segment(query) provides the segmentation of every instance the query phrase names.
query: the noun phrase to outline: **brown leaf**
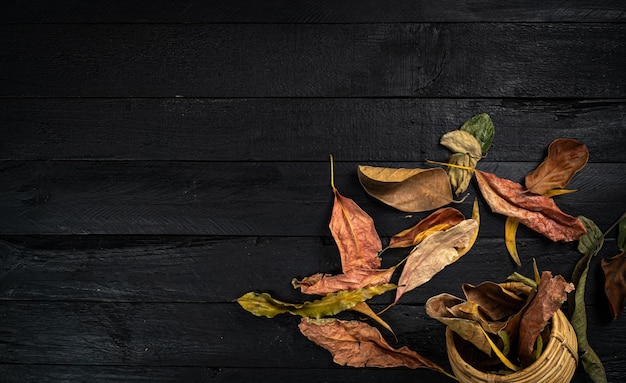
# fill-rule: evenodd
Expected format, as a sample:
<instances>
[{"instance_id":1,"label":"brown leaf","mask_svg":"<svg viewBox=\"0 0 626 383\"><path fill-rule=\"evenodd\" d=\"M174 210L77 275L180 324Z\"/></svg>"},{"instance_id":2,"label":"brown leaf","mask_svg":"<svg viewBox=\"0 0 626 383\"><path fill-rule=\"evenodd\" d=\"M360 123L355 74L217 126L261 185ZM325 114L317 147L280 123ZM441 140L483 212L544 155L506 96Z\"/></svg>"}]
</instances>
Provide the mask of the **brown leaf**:
<instances>
[{"instance_id":1,"label":"brown leaf","mask_svg":"<svg viewBox=\"0 0 626 383\"><path fill-rule=\"evenodd\" d=\"M478 225L476 221L472 219L467 219L445 231L437 232L429 236L420 243L409 255L398 282L399 286L396 293L395 303L405 293L427 282L440 271L448 265L458 260L459 256L457 249L465 247L469 242Z\"/></svg>"},{"instance_id":2,"label":"brown leaf","mask_svg":"<svg viewBox=\"0 0 626 383\"><path fill-rule=\"evenodd\" d=\"M609 302L609 306L613 320L616 319L623 310L626 299L626 251L613 257L602 259L601 264L605 279L605 292Z\"/></svg>"},{"instance_id":3,"label":"brown leaf","mask_svg":"<svg viewBox=\"0 0 626 383\"><path fill-rule=\"evenodd\" d=\"M537 338L554 314L561 306L563 302L567 300L567 293L574 291L574 285L568 282L560 275L553 277L550 271L543 271L536 295L529 305L521 319L519 326L518 356L522 361L526 358L530 358L533 352Z\"/></svg>"},{"instance_id":4,"label":"brown leaf","mask_svg":"<svg viewBox=\"0 0 626 383\"><path fill-rule=\"evenodd\" d=\"M549 146L547 156L539 166L525 177L525 184L528 190L533 193L543 195L552 189L565 187L576 173L586 165L589 157L589 152L586 146L582 143L572 139L559 138L553 141Z\"/></svg>"},{"instance_id":5,"label":"brown leaf","mask_svg":"<svg viewBox=\"0 0 626 383\"><path fill-rule=\"evenodd\" d=\"M506 325L506 321L495 321L485 316L484 312L479 304L471 301L466 301L464 302L452 307L449 310L451 314L458 318L472 320L478 323L487 333L496 334Z\"/></svg>"},{"instance_id":6,"label":"brown leaf","mask_svg":"<svg viewBox=\"0 0 626 383\"><path fill-rule=\"evenodd\" d=\"M499 284L492 282L484 282L476 286L466 283L461 285L467 300L475 303L480 306L481 310L487 314L492 321L501 320L519 311L525 303L525 299L504 288Z\"/></svg>"},{"instance_id":7,"label":"brown leaf","mask_svg":"<svg viewBox=\"0 0 626 383\"><path fill-rule=\"evenodd\" d=\"M383 168L360 165L358 169L359 180L365 191L371 196L392 207L405 212L418 212L427 211L439 208L452 202L453 198L450 183L446 172L441 168L421 169Z\"/></svg>"},{"instance_id":8,"label":"brown leaf","mask_svg":"<svg viewBox=\"0 0 626 383\"><path fill-rule=\"evenodd\" d=\"M356 268L375 269L379 268L381 263L378 254L382 249L382 244L374 226L373 219L355 203L352 199L342 196L337 189L333 187L334 197L334 203L331 217L329 227L339 249L342 266L342 270L344 273Z\"/></svg>"},{"instance_id":9,"label":"brown leaf","mask_svg":"<svg viewBox=\"0 0 626 383\"><path fill-rule=\"evenodd\" d=\"M446 207L437 210L421 220L417 224L410 228L400 232L391 237L389 245L390 248L396 248L412 246L416 244L415 239L418 235L420 233L434 226L441 224L448 224L452 227L465 219L464 215L456 209L450 207Z\"/></svg>"},{"instance_id":10,"label":"brown leaf","mask_svg":"<svg viewBox=\"0 0 626 383\"><path fill-rule=\"evenodd\" d=\"M579 219L562 212L551 198L529 193L518 183L498 177L492 174L476 170L476 177L482 194L493 212L518 219L522 224L554 241L574 241L587 231Z\"/></svg>"},{"instance_id":11,"label":"brown leaf","mask_svg":"<svg viewBox=\"0 0 626 383\"><path fill-rule=\"evenodd\" d=\"M476 321L469 319L455 317L452 312L452 308L465 303L462 299L446 293L442 293L428 299L425 306L426 312L430 317L437 320L446 325L453 331L467 341L473 344L481 351L490 356L492 351L491 347L483 331L481 331L481 327Z\"/></svg>"},{"instance_id":12,"label":"brown leaf","mask_svg":"<svg viewBox=\"0 0 626 383\"><path fill-rule=\"evenodd\" d=\"M319 273L303 279L299 281L296 279L292 280L292 285L296 288L300 288L303 293L308 294L326 295L326 294L343 290L355 290L367 287L384 284L389 282L395 270L395 267L388 269L368 269L358 268L352 269L343 274L334 275Z\"/></svg>"},{"instance_id":13,"label":"brown leaf","mask_svg":"<svg viewBox=\"0 0 626 383\"><path fill-rule=\"evenodd\" d=\"M300 332L313 342L329 351L333 356L333 361L338 364L354 367L369 367L388 368L392 367L425 368L448 374L439 366L406 347L395 349L388 344L377 329L362 322L331 319L314 320L304 318L299 325Z\"/></svg>"}]
</instances>

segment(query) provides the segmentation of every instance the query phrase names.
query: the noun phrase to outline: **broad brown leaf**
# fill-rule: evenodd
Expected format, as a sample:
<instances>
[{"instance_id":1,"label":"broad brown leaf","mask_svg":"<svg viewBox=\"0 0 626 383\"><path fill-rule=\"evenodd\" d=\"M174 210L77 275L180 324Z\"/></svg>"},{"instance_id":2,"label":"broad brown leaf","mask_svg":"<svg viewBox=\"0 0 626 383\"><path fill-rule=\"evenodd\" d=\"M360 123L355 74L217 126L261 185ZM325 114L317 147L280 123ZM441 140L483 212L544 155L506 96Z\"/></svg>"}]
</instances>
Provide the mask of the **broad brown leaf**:
<instances>
[{"instance_id":1,"label":"broad brown leaf","mask_svg":"<svg viewBox=\"0 0 626 383\"><path fill-rule=\"evenodd\" d=\"M319 273L305 278L301 280L293 279L291 284L296 288L300 288L303 293L308 294L326 295L326 294L343 290L355 290L367 287L388 283L392 277L395 267L388 269L368 269L358 268L352 269L343 274L334 275Z\"/></svg>"},{"instance_id":2,"label":"broad brown leaf","mask_svg":"<svg viewBox=\"0 0 626 383\"><path fill-rule=\"evenodd\" d=\"M543 195L552 189L565 187L576 173L586 165L589 157L589 152L586 146L582 143L572 139L559 138L553 141L549 146L547 156L539 166L525 177L525 184L527 189L533 193Z\"/></svg>"},{"instance_id":3,"label":"broad brown leaf","mask_svg":"<svg viewBox=\"0 0 626 383\"><path fill-rule=\"evenodd\" d=\"M447 173L441 168L421 169L383 168L360 165L358 169L359 180L365 191L371 196L392 207L405 212L419 212L433 210L453 202L452 192Z\"/></svg>"},{"instance_id":4,"label":"broad brown leaf","mask_svg":"<svg viewBox=\"0 0 626 383\"><path fill-rule=\"evenodd\" d=\"M525 299L504 288L499 284L492 282L484 282L476 286L466 283L462 284L462 288L467 300L476 303L489 318L494 321L502 320L511 315L519 311L525 304Z\"/></svg>"},{"instance_id":5,"label":"broad brown leaf","mask_svg":"<svg viewBox=\"0 0 626 383\"><path fill-rule=\"evenodd\" d=\"M406 347L395 349L388 344L377 329L362 322L331 319L314 320L303 318L299 325L300 332L313 342L329 351L333 356L333 361L338 364L354 367L368 367L389 368L393 367L426 368L449 375L443 368L432 362Z\"/></svg>"},{"instance_id":6,"label":"broad brown leaf","mask_svg":"<svg viewBox=\"0 0 626 383\"><path fill-rule=\"evenodd\" d=\"M396 294L395 303L405 293L427 282L440 271L448 265L458 260L460 256L457 248L462 248L467 246L478 225L476 221L472 219L467 219L445 231L437 232L429 236L425 239L409 254L398 283L399 286Z\"/></svg>"},{"instance_id":7,"label":"broad brown leaf","mask_svg":"<svg viewBox=\"0 0 626 383\"><path fill-rule=\"evenodd\" d=\"M421 220L415 225L410 228L400 232L391 237L389 245L390 248L399 248L412 246L416 244L415 240L420 233L434 226L441 224L448 224L452 227L465 219L464 215L456 209L450 207L446 207L437 210Z\"/></svg>"},{"instance_id":8,"label":"broad brown leaf","mask_svg":"<svg viewBox=\"0 0 626 383\"><path fill-rule=\"evenodd\" d=\"M375 269L379 268L381 264L378 254L382 249L382 244L374 226L373 219L355 203L352 199L342 196L337 189L333 187L334 197L334 203L329 226L331 232L339 249L341 259L342 269L344 273L356 268Z\"/></svg>"},{"instance_id":9,"label":"broad brown leaf","mask_svg":"<svg viewBox=\"0 0 626 383\"><path fill-rule=\"evenodd\" d=\"M521 184L481 171L476 170L476 177L482 194L493 212L518 219L522 224L554 241L574 241L587 231L579 219L562 212L551 198L530 193L524 190Z\"/></svg>"},{"instance_id":10,"label":"broad brown leaf","mask_svg":"<svg viewBox=\"0 0 626 383\"><path fill-rule=\"evenodd\" d=\"M610 311L613 319L616 319L623 310L626 299L626 252L623 252L613 257L602 259L601 264L605 279L605 292L609 302Z\"/></svg>"},{"instance_id":11,"label":"broad brown leaf","mask_svg":"<svg viewBox=\"0 0 626 383\"><path fill-rule=\"evenodd\" d=\"M560 275L553 277L550 271L543 271L536 295L522 316L519 326L518 357L522 360L527 358L531 358L537 338L554 314L567 299L567 293L574 291L574 285L568 282Z\"/></svg>"}]
</instances>

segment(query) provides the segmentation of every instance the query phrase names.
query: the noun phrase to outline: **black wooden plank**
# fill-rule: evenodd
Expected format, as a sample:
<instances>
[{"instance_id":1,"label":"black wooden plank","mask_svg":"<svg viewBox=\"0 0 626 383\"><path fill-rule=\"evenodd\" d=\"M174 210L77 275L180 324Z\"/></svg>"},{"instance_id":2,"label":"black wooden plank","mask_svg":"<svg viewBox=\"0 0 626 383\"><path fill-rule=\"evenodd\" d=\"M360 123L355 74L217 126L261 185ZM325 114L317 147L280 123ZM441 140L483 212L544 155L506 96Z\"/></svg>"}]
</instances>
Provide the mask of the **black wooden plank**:
<instances>
[{"instance_id":1,"label":"black wooden plank","mask_svg":"<svg viewBox=\"0 0 626 383\"><path fill-rule=\"evenodd\" d=\"M171 162L137 161L2 161L0 165L0 175L4 181L0 185L0 234L192 234L215 235L325 236L332 202L328 162L308 163ZM556 201L563 211L575 216L584 215L594 220L600 227L607 228L624 211L626 164L594 164L589 165L573 179L569 187L580 192L558 197ZM411 225L426 214L418 214L411 218L382 204L365 194L356 177L356 163L338 162L336 166L336 185L343 194L353 199L373 217L381 236L389 236ZM516 181L523 181L523 177L537 165L533 163L485 162L479 162L479 168ZM503 216L489 214L485 204L483 233L489 237L502 235ZM468 191L472 197L456 206L469 217L475 190L473 185ZM424 163L366 163L376 165L423 167ZM535 236L521 230L520 236Z\"/></svg>"},{"instance_id":2,"label":"black wooden plank","mask_svg":"<svg viewBox=\"0 0 626 383\"><path fill-rule=\"evenodd\" d=\"M424 0L407 1L395 0L367 0L356 3L345 0L304 0L296 2L284 0L237 0L198 2L189 0L179 0L174 3L165 0L139 1L128 2L99 0L86 2L74 0L56 1L27 1L10 0L0 3L0 23L153 23L172 22L195 23L352 23L393 22L413 22L522 21L545 22L550 21L625 22L626 9L623 2L616 0L567 2L566 6L558 0L531 1L515 0L504 3L497 1L463 2L447 0L433 2Z\"/></svg>"},{"instance_id":3,"label":"black wooden plank","mask_svg":"<svg viewBox=\"0 0 626 383\"><path fill-rule=\"evenodd\" d=\"M318 161L333 153L345 161L419 161L445 158L446 150L438 144L441 135L460 126L469 117L482 112L490 113L496 127L494 143L487 158L491 161L542 161L547 145L555 138L566 137L580 140L589 147L592 162L626 162L626 152L614 142L626 142L626 132L622 122L626 120L626 100L530 100L498 99L182 99L92 99L71 98L67 99L0 99L0 120L4 129L0 147L0 158L16 160L89 159L243 161Z\"/></svg>"},{"instance_id":4,"label":"black wooden plank","mask_svg":"<svg viewBox=\"0 0 626 383\"><path fill-rule=\"evenodd\" d=\"M6 25L0 26L0 44L3 48L0 70L4 74L0 80L0 96L65 96L238 97L337 97L341 96L476 97L580 97L599 98L624 97L626 74L622 69L626 56L626 27L622 24L394 24L318 25L296 24L122 25Z\"/></svg>"},{"instance_id":5,"label":"black wooden plank","mask_svg":"<svg viewBox=\"0 0 626 383\"><path fill-rule=\"evenodd\" d=\"M0 341L0 358L4 363L29 364L120 366L200 366L218 368L252 368L257 367L290 369L336 368L329 353L305 339L297 329L298 318L291 316L279 316L272 319L256 317L244 311L235 304L138 304L39 302L1 302L0 307L3 313L2 337ZM395 331L398 341L387 331L383 335L396 347L407 345L435 362L446 365L444 326L426 315L422 306L396 306L385 314L385 318ZM590 342L602 360L606 361L611 374L623 373L626 365L623 350L626 339L624 332L614 330L623 326L624 316L611 323L606 323L589 312L589 326Z\"/></svg>"},{"instance_id":6,"label":"black wooden plank","mask_svg":"<svg viewBox=\"0 0 626 383\"><path fill-rule=\"evenodd\" d=\"M403 382L414 381L427 381L431 383L448 383L454 381L440 374L427 370L389 369L315 368L317 369L301 368L280 369L274 368L214 368L192 367L166 367L88 366L24 365L0 364L0 369L5 383L55 382L82 383L86 381L94 383L108 383L112 381L135 382L209 382L221 383L287 381L309 382L313 383L326 382L358 383L374 381L399 381ZM623 376L624 372L621 366L609 361L605 365L608 369L607 377L609 382L618 382ZM570 383L589 383L589 377L579 369Z\"/></svg>"},{"instance_id":7,"label":"black wooden plank","mask_svg":"<svg viewBox=\"0 0 626 383\"><path fill-rule=\"evenodd\" d=\"M102 237L82 236L4 237L0 243L0 300L136 302L229 302L249 291L268 292L280 299L297 303L314 297L302 295L291 287L290 282L318 272L337 274L341 269L337 248L331 238L291 237L263 238L249 237L234 238L174 237ZM477 284L487 280L504 281L508 275L516 271L532 277L532 258L536 259L539 268L570 279L574 266L581 256L576 249L576 244L546 244L545 239L518 239L518 248L523 265L519 268L510 260L502 238L485 238L480 236L472 251L414 292L408 293L401 303L424 304L429 297L444 291L462 296L461 284L465 282ZM603 279L598 260L592 264L587 290L587 303L608 316L608 309L604 296ZM408 250L387 250L383 256L383 267L391 267L398 263L408 254ZM612 232L599 257L607 257L618 253ZM390 303L392 297L380 297L376 301ZM397 282L398 272L393 280Z\"/></svg>"}]
</instances>

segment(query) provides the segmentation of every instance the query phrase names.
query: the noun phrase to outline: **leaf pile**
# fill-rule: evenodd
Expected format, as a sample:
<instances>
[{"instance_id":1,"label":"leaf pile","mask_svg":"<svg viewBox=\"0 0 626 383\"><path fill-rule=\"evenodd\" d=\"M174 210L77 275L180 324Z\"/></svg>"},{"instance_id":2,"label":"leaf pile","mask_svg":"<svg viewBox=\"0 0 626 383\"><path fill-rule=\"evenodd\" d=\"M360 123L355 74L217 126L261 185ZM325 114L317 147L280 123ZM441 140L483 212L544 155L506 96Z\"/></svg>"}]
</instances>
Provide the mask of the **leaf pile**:
<instances>
[{"instance_id":1,"label":"leaf pile","mask_svg":"<svg viewBox=\"0 0 626 383\"><path fill-rule=\"evenodd\" d=\"M476 286L466 284L462 286L466 300L444 293L430 298L426 304L426 311L429 316L445 324L453 331L482 352L483 357L475 361L474 366L489 371L497 371L504 368L515 371L529 365L541 355L542 347L549 333L549 321L567 298L567 294L575 289L573 285L560 276L553 277L549 271L543 271L537 289L520 282L510 282L499 284L492 282L484 282Z\"/></svg>"},{"instance_id":2,"label":"leaf pile","mask_svg":"<svg viewBox=\"0 0 626 383\"><path fill-rule=\"evenodd\" d=\"M248 292L236 300L241 307L255 315L271 318L284 313L302 316L299 329L305 336L331 353L336 363L356 367L393 367L426 368L454 377L439 366L406 347L395 349L388 345L376 328L366 323L354 320L345 320L330 317L349 310L364 314L391 332L391 327L370 308L366 301L371 298L396 289L395 303L406 293L427 282L445 267L456 261L470 250L478 234L479 210L475 201L472 218L466 219L458 210L451 208L441 208L411 227L393 236L388 247L411 249L406 258L391 268L381 269L382 244L375 228L373 219L357 205L355 201L340 194L335 186L331 165L331 185L334 198L329 228L336 243L341 261L342 272L336 275L319 273L300 279L292 279L292 286L306 294L322 295L320 299L298 303L289 303L278 300L265 293ZM384 176L391 180L415 177L423 172L405 171L390 172L386 170ZM398 284L390 283L395 271L401 268ZM439 169L444 174L445 182L449 186L445 172Z\"/></svg>"}]
</instances>

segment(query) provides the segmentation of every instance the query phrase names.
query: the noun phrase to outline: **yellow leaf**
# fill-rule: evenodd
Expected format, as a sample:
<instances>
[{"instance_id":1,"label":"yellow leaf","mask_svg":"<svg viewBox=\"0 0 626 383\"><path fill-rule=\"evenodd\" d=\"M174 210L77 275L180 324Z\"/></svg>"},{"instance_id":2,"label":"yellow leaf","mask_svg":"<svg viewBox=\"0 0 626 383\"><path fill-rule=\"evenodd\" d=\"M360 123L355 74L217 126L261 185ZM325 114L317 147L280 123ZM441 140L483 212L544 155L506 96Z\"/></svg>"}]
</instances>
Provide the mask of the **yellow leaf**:
<instances>
[{"instance_id":1,"label":"yellow leaf","mask_svg":"<svg viewBox=\"0 0 626 383\"><path fill-rule=\"evenodd\" d=\"M480 222L480 215L478 201L476 198L473 205L472 214L472 218L477 222L477 226L475 231L470 238L468 245L461 249L458 249L459 258L467 253L473 246L477 238L479 232Z\"/></svg>"},{"instance_id":2,"label":"yellow leaf","mask_svg":"<svg viewBox=\"0 0 626 383\"><path fill-rule=\"evenodd\" d=\"M359 302L350 310L358 312L365 315L369 317L378 323L393 334L395 338L395 334L389 324L388 324L374 312L368 304L364 302Z\"/></svg>"},{"instance_id":3,"label":"yellow leaf","mask_svg":"<svg viewBox=\"0 0 626 383\"><path fill-rule=\"evenodd\" d=\"M543 196L552 198L551 197L567 194L572 193L578 191L574 189L552 189L543 194Z\"/></svg>"},{"instance_id":4,"label":"yellow leaf","mask_svg":"<svg viewBox=\"0 0 626 383\"><path fill-rule=\"evenodd\" d=\"M519 267L521 263L516 247L516 234L519 223L519 220L513 217L507 217L505 224L505 241L506 247L511 257Z\"/></svg>"}]
</instances>

